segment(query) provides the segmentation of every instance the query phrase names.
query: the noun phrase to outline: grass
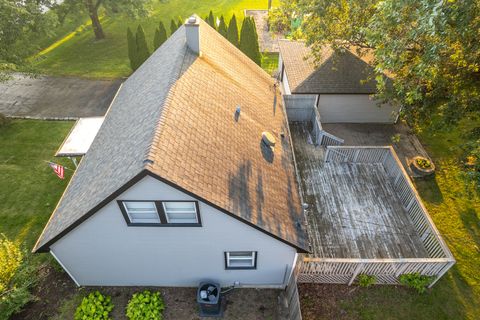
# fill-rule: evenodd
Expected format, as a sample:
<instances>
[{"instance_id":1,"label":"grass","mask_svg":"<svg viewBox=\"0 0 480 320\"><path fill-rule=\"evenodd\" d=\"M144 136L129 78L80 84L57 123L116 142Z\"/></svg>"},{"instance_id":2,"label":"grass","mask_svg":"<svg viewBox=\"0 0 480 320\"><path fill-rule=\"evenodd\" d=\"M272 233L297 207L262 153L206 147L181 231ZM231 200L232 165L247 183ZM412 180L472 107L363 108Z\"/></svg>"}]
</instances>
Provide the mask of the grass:
<instances>
[{"instance_id":1,"label":"grass","mask_svg":"<svg viewBox=\"0 0 480 320\"><path fill-rule=\"evenodd\" d=\"M128 26L134 30L140 23L145 30L151 50L155 29L160 21L163 21L169 34L170 19L174 18L177 22L180 16L184 19L193 13L197 13L201 17L205 17L211 9L216 16L224 15L228 21L234 12L240 27L244 9L266 8L269 1L241 0L213 0L207 1L185 0L173 0L169 1L152 1L150 13L146 18L130 19L120 16L102 17L102 23L107 38L100 41L95 41L89 19L85 16L83 25L78 25L78 20L68 21L60 29L65 33L44 49L36 57L36 65L41 73L53 75L59 75L76 76L92 78L116 78L128 76L131 72L127 55L126 31ZM45 39L41 39L42 43L46 43Z\"/></svg>"},{"instance_id":2,"label":"grass","mask_svg":"<svg viewBox=\"0 0 480 320\"><path fill-rule=\"evenodd\" d=\"M352 318L369 319L480 319L480 196L472 184L463 177L460 161L463 155L462 146L466 142L463 137L463 133L474 127L480 125L479 121L469 120L464 120L457 127L450 129L437 129L433 125L420 133L420 138L433 160L437 168L434 178L426 180L417 180L415 184L433 220L456 259L458 263L426 294L421 295L409 290L400 290L396 288L387 286L381 286L359 291L353 298L337 301L341 308L347 311Z\"/></svg>"},{"instance_id":3,"label":"grass","mask_svg":"<svg viewBox=\"0 0 480 320\"><path fill-rule=\"evenodd\" d=\"M60 180L45 161L57 161L71 168L71 163L64 159L54 159L53 155L71 128L74 122L52 121L16 120L9 125L0 129L0 233L4 234L11 239L24 244L27 250L30 251L50 216L68 182L71 171L65 170L66 180Z\"/></svg>"},{"instance_id":4,"label":"grass","mask_svg":"<svg viewBox=\"0 0 480 320\"><path fill-rule=\"evenodd\" d=\"M277 71L278 67L278 53L268 53L266 52L262 54L261 65L264 70L271 75L272 75Z\"/></svg>"}]
</instances>

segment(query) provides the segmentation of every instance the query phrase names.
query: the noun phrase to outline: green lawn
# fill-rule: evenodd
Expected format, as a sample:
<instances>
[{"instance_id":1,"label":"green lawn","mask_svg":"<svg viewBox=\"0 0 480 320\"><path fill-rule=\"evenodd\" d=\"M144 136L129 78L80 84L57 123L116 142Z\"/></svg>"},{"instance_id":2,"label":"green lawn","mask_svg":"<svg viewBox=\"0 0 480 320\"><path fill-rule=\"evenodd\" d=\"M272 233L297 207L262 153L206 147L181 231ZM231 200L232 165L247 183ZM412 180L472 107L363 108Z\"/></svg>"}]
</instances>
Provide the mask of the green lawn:
<instances>
[{"instance_id":1,"label":"green lawn","mask_svg":"<svg viewBox=\"0 0 480 320\"><path fill-rule=\"evenodd\" d=\"M28 251L30 251L56 205L73 171L65 170L66 179L62 180L57 177L45 161L55 161L65 164L68 168L73 165L67 160L54 159L53 155L72 126L73 122L21 120L16 120L6 127L0 127L0 232L12 239L23 243Z\"/></svg>"},{"instance_id":2,"label":"green lawn","mask_svg":"<svg viewBox=\"0 0 480 320\"><path fill-rule=\"evenodd\" d=\"M466 142L462 137L462 133L476 126L480 126L479 121L462 121L458 127L451 130L437 130L433 127L428 128L420 134L420 138L438 168L434 179L415 181L419 192L436 225L456 259L458 263L426 294L420 295L408 290L399 290L388 286L365 289L360 289L350 298L341 299L336 302L354 318L367 319L480 319L480 195L468 181L462 176L460 160L462 153L461 147Z\"/></svg>"},{"instance_id":3,"label":"green lawn","mask_svg":"<svg viewBox=\"0 0 480 320\"><path fill-rule=\"evenodd\" d=\"M278 53L263 53L262 55L261 64L262 68L268 73L272 75L277 71L278 65Z\"/></svg>"},{"instance_id":4,"label":"green lawn","mask_svg":"<svg viewBox=\"0 0 480 320\"><path fill-rule=\"evenodd\" d=\"M84 19L85 25L79 26L72 22L67 22L68 26L61 27L65 32L50 48L46 48L45 53L39 55L37 65L40 71L46 74L57 75L70 75L95 78L115 78L128 76L131 72L127 55L126 27L136 28L139 23L144 27L151 50L153 39L154 31L160 21L163 21L169 34L170 19L175 18L178 22L178 17L186 18L194 12L202 17L206 16L211 9L216 16L223 14L229 20L232 14L235 13L240 27L244 9L266 8L268 1L242 0L211 0L207 1L189 0L171 0L169 1L153 1L151 13L146 17L134 20L118 16L101 18L106 36L106 40L95 41L88 17Z\"/></svg>"}]
</instances>

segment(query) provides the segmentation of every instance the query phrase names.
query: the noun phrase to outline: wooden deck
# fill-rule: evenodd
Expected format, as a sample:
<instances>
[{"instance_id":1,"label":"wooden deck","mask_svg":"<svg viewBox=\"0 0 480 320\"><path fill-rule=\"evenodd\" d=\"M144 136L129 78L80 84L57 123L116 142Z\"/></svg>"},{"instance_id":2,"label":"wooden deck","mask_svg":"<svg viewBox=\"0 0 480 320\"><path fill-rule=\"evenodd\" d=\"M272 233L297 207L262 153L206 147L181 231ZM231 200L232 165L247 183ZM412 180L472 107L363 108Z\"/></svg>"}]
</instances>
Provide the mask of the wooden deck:
<instances>
[{"instance_id":1,"label":"wooden deck","mask_svg":"<svg viewBox=\"0 0 480 320\"><path fill-rule=\"evenodd\" d=\"M305 123L292 123L290 128L305 201L310 205L307 211L308 230L311 246L312 256L323 258L350 258L373 259L398 258L422 258L429 257L409 218L389 181L385 170L381 164L361 163L323 163L324 151L322 147L316 147L310 143L309 130Z\"/></svg>"}]
</instances>

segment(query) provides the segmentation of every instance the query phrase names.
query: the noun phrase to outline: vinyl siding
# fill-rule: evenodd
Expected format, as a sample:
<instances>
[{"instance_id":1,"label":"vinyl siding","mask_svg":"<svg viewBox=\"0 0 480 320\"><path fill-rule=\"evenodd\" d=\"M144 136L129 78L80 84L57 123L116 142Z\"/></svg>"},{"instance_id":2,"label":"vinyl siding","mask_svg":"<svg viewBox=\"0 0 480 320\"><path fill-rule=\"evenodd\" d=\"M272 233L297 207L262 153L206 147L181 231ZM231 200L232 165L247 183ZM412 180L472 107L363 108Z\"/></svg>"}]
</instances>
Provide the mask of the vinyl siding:
<instances>
[{"instance_id":1,"label":"vinyl siding","mask_svg":"<svg viewBox=\"0 0 480 320\"><path fill-rule=\"evenodd\" d=\"M376 102L367 94L321 94L318 103L318 107L322 123L393 123L397 120L398 109L386 104L379 107Z\"/></svg>"},{"instance_id":2,"label":"vinyl siding","mask_svg":"<svg viewBox=\"0 0 480 320\"><path fill-rule=\"evenodd\" d=\"M222 286L232 285L236 281L247 287L275 286L283 287L286 275L290 274L296 255L295 249L199 201L202 227L128 227L116 201L112 201L61 239L51 246L51 250L80 285L134 286L139 285L164 286L197 286L201 280L210 279L220 282ZM122 194L115 200L196 200L191 197L151 177L147 176ZM225 270L224 251L258 251L257 270Z\"/></svg>"}]
</instances>

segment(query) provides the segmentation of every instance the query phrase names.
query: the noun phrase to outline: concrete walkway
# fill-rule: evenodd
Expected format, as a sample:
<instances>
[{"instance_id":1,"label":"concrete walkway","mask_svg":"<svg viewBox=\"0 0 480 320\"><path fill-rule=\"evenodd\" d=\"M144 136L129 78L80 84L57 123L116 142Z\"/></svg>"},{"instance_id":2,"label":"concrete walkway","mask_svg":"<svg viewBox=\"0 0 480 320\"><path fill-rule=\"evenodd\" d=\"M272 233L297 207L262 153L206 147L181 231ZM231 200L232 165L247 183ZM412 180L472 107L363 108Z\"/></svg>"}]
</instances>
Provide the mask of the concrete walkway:
<instances>
[{"instance_id":1,"label":"concrete walkway","mask_svg":"<svg viewBox=\"0 0 480 320\"><path fill-rule=\"evenodd\" d=\"M16 74L12 80L4 83L0 83L0 113L10 116L40 118L72 118L96 116L103 116L123 80L91 80L68 77L57 77L41 76L37 78L32 78L24 76L20 74Z\"/></svg>"}]
</instances>

